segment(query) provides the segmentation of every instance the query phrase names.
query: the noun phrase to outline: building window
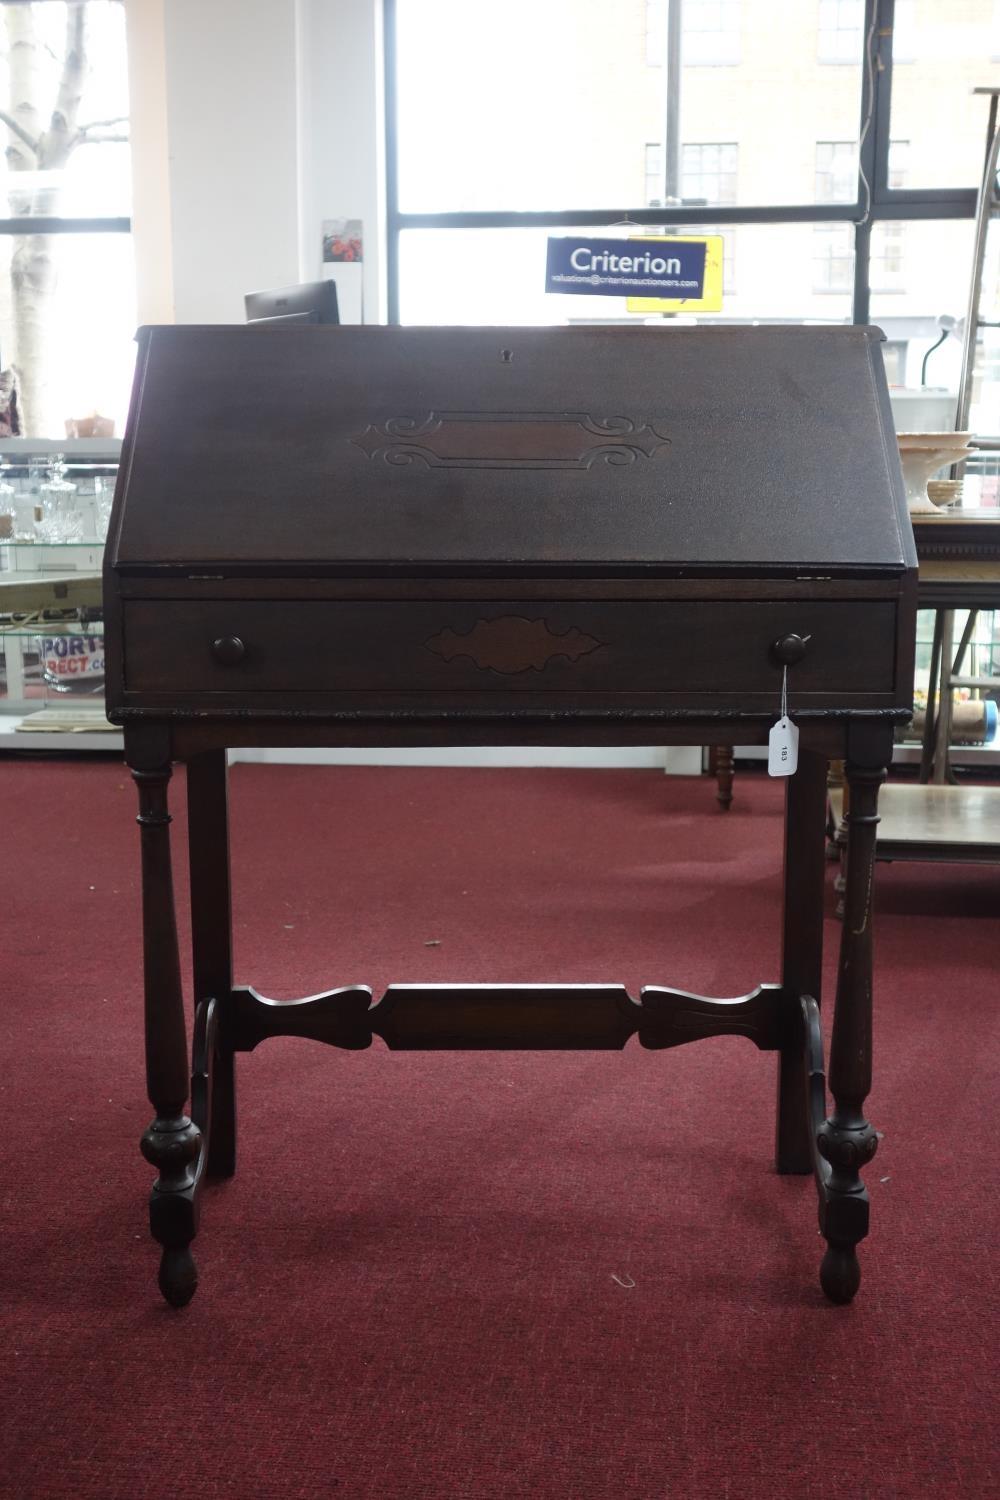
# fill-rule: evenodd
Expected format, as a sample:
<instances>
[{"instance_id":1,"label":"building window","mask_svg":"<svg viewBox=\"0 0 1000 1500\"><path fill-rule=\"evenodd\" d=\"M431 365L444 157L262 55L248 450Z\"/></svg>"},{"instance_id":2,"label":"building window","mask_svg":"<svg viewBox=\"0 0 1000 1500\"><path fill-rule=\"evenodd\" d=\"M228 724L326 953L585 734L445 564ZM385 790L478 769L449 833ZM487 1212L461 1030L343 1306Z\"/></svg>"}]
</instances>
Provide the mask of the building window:
<instances>
[{"instance_id":1,"label":"building window","mask_svg":"<svg viewBox=\"0 0 1000 1500\"><path fill-rule=\"evenodd\" d=\"M741 61L741 0L684 0L682 11L682 59L684 65L735 65Z\"/></svg>"},{"instance_id":2,"label":"building window","mask_svg":"<svg viewBox=\"0 0 1000 1500\"><path fill-rule=\"evenodd\" d=\"M737 201L737 177L738 147L735 142L720 143L683 143L681 155L681 197L684 202L704 202L714 205L735 205Z\"/></svg>"},{"instance_id":3,"label":"building window","mask_svg":"<svg viewBox=\"0 0 1000 1500\"><path fill-rule=\"evenodd\" d=\"M815 188L815 202L820 203L854 203L858 198L858 148L856 142L844 141L821 141L816 143Z\"/></svg>"},{"instance_id":4,"label":"building window","mask_svg":"<svg viewBox=\"0 0 1000 1500\"><path fill-rule=\"evenodd\" d=\"M901 222L888 220L876 223L872 229L870 255L870 284L872 292L885 293L900 293L905 290L904 279L905 226Z\"/></svg>"},{"instance_id":5,"label":"building window","mask_svg":"<svg viewBox=\"0 0 1000 1500\"><path fill-rule=\"evenodd\" d=\"M815 226L813 242L814 291L821 293L843 293L851 290L853 284L854 264L853 235L850 226L838 224L824 225Z\"/></svg>"},{"instance_id":6,"label":"building window","mask_svg":"<svg viewBox=\"0 0 1000 1500\"><path fill-rule=\"evenodd\" d=\"M863 53L864 0L819 0L818 17L818 45L817 54L819 62L836 64L847 63L857 64Z\"/></svg>"}]
</instances>

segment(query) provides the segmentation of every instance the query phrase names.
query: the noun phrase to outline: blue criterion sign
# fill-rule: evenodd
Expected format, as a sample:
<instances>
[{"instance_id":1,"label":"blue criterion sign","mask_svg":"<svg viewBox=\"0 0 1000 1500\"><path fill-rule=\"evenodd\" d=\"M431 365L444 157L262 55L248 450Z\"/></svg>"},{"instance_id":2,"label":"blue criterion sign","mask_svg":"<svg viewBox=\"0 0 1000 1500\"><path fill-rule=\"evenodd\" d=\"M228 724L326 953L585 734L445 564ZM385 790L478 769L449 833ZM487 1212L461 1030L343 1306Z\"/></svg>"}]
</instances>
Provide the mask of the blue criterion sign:
<instances>
[{"instance_id":1,"label":"blue criterion sign","mask_svg":"<svg viewBox=\"0 0 1000 1500\"><path fill-rule=\"evenodd\" d=\"M649 240L599 239L567 237L549 237L547 250L546 291L552 293L682 299L702 298L704 289L706 250L705 242Z\"/></svg>"}]
</instances>

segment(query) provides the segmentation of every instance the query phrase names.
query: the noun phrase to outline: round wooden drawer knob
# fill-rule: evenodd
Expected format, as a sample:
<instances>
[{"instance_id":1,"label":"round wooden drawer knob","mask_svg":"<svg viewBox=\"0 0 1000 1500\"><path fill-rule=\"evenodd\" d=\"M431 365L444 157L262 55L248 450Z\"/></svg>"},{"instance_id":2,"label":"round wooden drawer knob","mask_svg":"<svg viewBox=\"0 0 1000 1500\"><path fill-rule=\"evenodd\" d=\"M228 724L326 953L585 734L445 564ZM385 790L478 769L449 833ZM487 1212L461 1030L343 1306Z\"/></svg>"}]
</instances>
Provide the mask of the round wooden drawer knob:
<instances>
[{"instance_id":1,"label":"round wooden drawer knob","mask_svg":"<svg viewBox=\"0 0 1000 1500\"><path fill-rule=\"evenodd\" d=\"M245 658L246 648L242 640L236 636L226 636L214 640L212 644L212 652L216 660L224 666L234 666L238 664Z\"/></svg>"},{"instance_id":2,"label":"round wooden drawer knob","mask_svg":"<svg viewBox=\"0 0 1000 1500\"><path fill-rule=\"evenodd\" d=\"M810 637L803 638L797 634L791 633L780 638L772 644L771 653L777 663L783 666L792 666L801 661L805 655L807 643Z\"/></svg>"}]
</instances>

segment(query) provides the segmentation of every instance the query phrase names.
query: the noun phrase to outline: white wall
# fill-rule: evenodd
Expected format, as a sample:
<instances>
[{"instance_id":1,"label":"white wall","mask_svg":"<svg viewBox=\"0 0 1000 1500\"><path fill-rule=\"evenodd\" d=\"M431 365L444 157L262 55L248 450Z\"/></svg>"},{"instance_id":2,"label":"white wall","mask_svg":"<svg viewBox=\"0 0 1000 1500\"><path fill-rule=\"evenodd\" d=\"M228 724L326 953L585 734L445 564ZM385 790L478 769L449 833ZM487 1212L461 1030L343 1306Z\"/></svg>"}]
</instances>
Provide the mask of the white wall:
<instances>
[{"instance_id":1,"label":"white wall","mask_svg":"<svg viewBox=\"0 0 1000 1500\"><path fill-rule=\"evenodd\" d=\"M164 43L175 317L180 322L243 322L243 293L298 280L298 148L296 0L169 0L164 9Z\"/></svg>"},{"instance_id":2,"label":"white wall","mask_svg":"<svg viewBox=\"0 0 1000 1500\"><path fill-rule=\"evenodd\" d=\"M321 225L328 218L361 218L365 231L364 308L366 322L384 319L385 297L381 285L384 204L381 61L381 6L378 0L126 0L133 123L134 229L137 260L140 322L242 322L245 292L317 278L321 273Z\"/></svg>"},{"instance_id":3,"label":"white wall","mask_svg":"<svg viewBox=\"0 0 1000 1500\"><path fill-rule=\"evenodd\" d=\"M166 60L164 40L164 0L126 0L126 22L130 94L130 131L133 159L133 239L135 254L137 311L139 324L174 321L170 167L168 137Z\"/></svg>"},{"instance_id":4,"label":"white wall","mask_svg":"<svg viewBox=\"0 0 1000 1500\"><path fill-rule=\"evenodd\" d=\"M363 296L365 322L385 321L386 311L384 280L384 101L383 97L381 7L377 0L299 0L301 193L299 209L300 276L311 281L321 274L321 224L331 218L361 218L364 235ZM343 267L337 272L349 278L355 267Z\"/></svg>"}]
</instances>

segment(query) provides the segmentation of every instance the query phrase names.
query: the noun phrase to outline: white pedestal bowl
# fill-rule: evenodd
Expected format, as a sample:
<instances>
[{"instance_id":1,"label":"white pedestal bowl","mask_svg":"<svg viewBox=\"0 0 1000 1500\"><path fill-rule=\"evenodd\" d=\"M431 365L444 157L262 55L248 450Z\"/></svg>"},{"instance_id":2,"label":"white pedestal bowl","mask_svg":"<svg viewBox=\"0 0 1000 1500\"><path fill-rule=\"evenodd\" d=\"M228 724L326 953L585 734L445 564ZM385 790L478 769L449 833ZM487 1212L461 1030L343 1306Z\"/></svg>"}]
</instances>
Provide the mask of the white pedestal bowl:
<instances>
[{"instance_id":1,"label":"white pedestal bowl","mask_svg":"<svg viewBox=\"0 0 1000 1500\"><path fill-rule=\"evenodd\" d=\"M933 513L940 507L928 494L927 482L942 468L956 463L966 456L971 432L917 433L897 433L908 507L911 513Z\"/></svg>"}]
</instances>

